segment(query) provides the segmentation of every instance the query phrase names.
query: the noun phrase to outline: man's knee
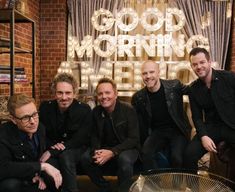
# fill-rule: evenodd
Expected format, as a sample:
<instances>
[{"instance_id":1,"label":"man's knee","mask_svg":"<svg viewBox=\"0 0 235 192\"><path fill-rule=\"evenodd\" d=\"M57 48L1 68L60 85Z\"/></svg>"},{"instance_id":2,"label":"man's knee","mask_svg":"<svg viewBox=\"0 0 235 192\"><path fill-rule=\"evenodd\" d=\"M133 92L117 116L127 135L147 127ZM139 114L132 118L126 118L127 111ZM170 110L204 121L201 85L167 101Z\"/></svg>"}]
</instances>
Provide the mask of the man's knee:
<instances>
[{"instance_id":1,"label":"man's knee","mask_svg":"<svg viewBox=\"0 0 235 192\"><path fill-rule=\"evenodd\" d=\"M85 166L92 163L93 160L92 159L91 151L89 150L85 151L81 156L81 161L80 161L82 166Z\"/></svg>"},{"instance_id":2,"label":"man's knee","mask_svg":"<svg viewBox=\"0 0 235 192\"><path fill-rule=\"evenodd\" d=\"M129 166L133 166L134 164L137 159L137 155L138 156L137 154L135 159L135 155L131 154L133 153L127 153L123 152L119 154L118 158L117 162L118 160L118 165L121 166L119 165L123 166L127 165Z\"/></svg>"},{"instance_id":3,"label":"man's knee","mask_svg":"<svg viewBox=\"0 0 235 192\"><path fill-rule=\"evenodd\" d=\"M183 161L183 157L179 155L172 155L171 158L171 164L174 168L178 168L182 167Z\"/></svg>"},{"instance_id":4,"label":"man's knee","mask_svg":"<svg viewBox=\"0 0 235 192\"><path fill-rule=\"evenodd\" d=\"M69 149L65 149L67 150L62 151L59 156L61 158L65 158L73 156L74 154L73 150Z\"/></svg>"},{"instance_id":5,"label":"man's knee","mask_svg":"<svg viewBox=\"0 0 235 192\"><path fill-rule=\"evenodd\" d=\"M66 163L64 164L69 164L74 162L74 151L69 149L70 150L65 150L59 155L59 159L58 159L60 163L64 163L62 164Z\"/></svg>"},{"instance_id":6,"label":"man's knee","mask_svg":"<svg viewBox=\"0 0 235 192\"><path fill-rule=\"evenodd\" d=\"M142 148L142 154L144 155L155 154L156 149L152 146L147 146L149 145L144 144Z\"/></svg>"},{"instance_id":7,"label":"man's knee","mask_svg":"<svg viewBox=\"0 0 235 192\"><path fill-rule=\"evenodd\" d=\"M194 152L190 146L188 146L185 150L183 156L183 160L186 162L191 161L196 158L197 158L195 154L194 153Z\"/></svg>"},{"instance_id":8,"label":"man's knee","mask_svg":"<svg viewBox=\"0 0 235 192\"><path fill-rule=\"evenodd\" d=\"M22 181L18 179L6 179L1 181L0 182L0 192L19 192L21 191Z\"/></svg>"},{"instance_id":9,"label":"man's knee","mask_svg":"<svg viewBox=\"0 0 235 192\"><path fill-rule=\"evenodd\" d=\"M184 168L191 170L193 170L197 169L197 166L198 160L202 157L200 156L196 153L195 153L191 150L188 148L185 152L183 158L183 164Z\"/></svg>"}]
</instances>

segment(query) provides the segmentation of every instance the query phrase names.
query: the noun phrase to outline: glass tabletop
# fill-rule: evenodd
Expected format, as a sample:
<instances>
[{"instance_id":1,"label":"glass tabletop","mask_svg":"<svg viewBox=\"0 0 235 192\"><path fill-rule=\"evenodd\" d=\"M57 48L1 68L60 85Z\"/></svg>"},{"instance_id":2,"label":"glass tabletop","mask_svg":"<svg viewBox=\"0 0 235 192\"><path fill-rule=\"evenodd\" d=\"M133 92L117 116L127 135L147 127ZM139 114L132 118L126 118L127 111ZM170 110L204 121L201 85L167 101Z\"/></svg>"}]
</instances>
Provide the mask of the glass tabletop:
<instances>
[{"instance_id":1,"label":"glass tabletop","mask_svg":"<svg viewBox=\"0 0 235 192\"><path fill-rule=\"evenodd\" d=\"M231 192L235 191L235 182L228 179L203 170L195 171L182 170L166 169L161 169L157 170L150 170L146 172L141 173L137 178L130 188L129 192L156 192L158 191L171 192L171 191L178 192Z\"/></svg>"}]
</instances>

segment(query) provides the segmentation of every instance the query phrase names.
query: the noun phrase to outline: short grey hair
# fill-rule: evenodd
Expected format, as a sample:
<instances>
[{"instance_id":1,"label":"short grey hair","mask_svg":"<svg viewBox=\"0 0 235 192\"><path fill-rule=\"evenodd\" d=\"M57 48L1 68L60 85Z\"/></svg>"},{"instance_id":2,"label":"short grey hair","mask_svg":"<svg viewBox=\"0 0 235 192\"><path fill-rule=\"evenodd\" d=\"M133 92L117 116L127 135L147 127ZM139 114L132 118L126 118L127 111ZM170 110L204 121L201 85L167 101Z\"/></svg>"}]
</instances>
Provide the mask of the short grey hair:
<instances>
[{"instance_id":1,"label":"short grey hair","mask_svg":"<svg viewBox=\"0 0 235 192\"><path fill-rule=\"evenodd\" d=\"M77 93L78 89L78 84L75 78L72 74L66 73L61 73L57 74L54 78L52 82L51 89L54 94L56 91L56 89L57 83L61 82L65 82L71 85L72 85L74 93Z\"/></svg>"}]
</instances>

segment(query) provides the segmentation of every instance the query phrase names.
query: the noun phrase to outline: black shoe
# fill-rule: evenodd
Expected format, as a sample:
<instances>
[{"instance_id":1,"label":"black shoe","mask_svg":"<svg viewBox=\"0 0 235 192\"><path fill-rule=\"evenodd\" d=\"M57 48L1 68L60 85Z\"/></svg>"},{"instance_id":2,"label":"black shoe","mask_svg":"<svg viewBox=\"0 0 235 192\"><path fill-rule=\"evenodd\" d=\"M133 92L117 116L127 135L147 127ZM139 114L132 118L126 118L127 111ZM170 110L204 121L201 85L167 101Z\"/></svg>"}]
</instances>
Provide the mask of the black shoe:
<instances>
[{"instance_id":1,"label":"black shoe","mask_svg":"<svg viewBox=\"0 0 235 192\"><path fill-rule=\"evenodd\" d=\"M71 190L61 189L61 191L59 192L79 192L79 190Z\"/></svg>"},{"instance_id":2,"label":"black shoe","mask_svg":"<svg viewBox=\"0 0 235 192\"><path fill-rule=\"evenodd\" d=\"M112 189L110 188L101 188L97 191L100 192L112 192Z\"/></svg>"}]
</instances>

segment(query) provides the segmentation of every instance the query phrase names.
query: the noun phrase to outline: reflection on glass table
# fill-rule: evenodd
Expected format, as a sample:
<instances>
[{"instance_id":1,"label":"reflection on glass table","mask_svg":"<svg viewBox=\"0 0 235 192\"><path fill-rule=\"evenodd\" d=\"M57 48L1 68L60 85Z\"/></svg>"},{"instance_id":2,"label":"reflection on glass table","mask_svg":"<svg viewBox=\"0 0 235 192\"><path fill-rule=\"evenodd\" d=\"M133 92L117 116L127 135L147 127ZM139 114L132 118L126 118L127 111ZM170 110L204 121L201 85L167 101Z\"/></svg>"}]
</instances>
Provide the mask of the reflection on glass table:
<instances>
[{"instance_id":1,"label":"reflection on glass table","mask_svg":"<svg viewBox=\"0 0 235 192\"><path fill-rule=\"evenodd\" d=\"M197 171L197 173L186 171L179 171L168 169L162 170L151 170L147 172L140 174L139 176L130 188L129 192L156 192L160 191L165 192L215 192L231 192L235 191L235 183L232 181L220 176L210 173L206 171Z\"/></svg>"}]
</instances>

